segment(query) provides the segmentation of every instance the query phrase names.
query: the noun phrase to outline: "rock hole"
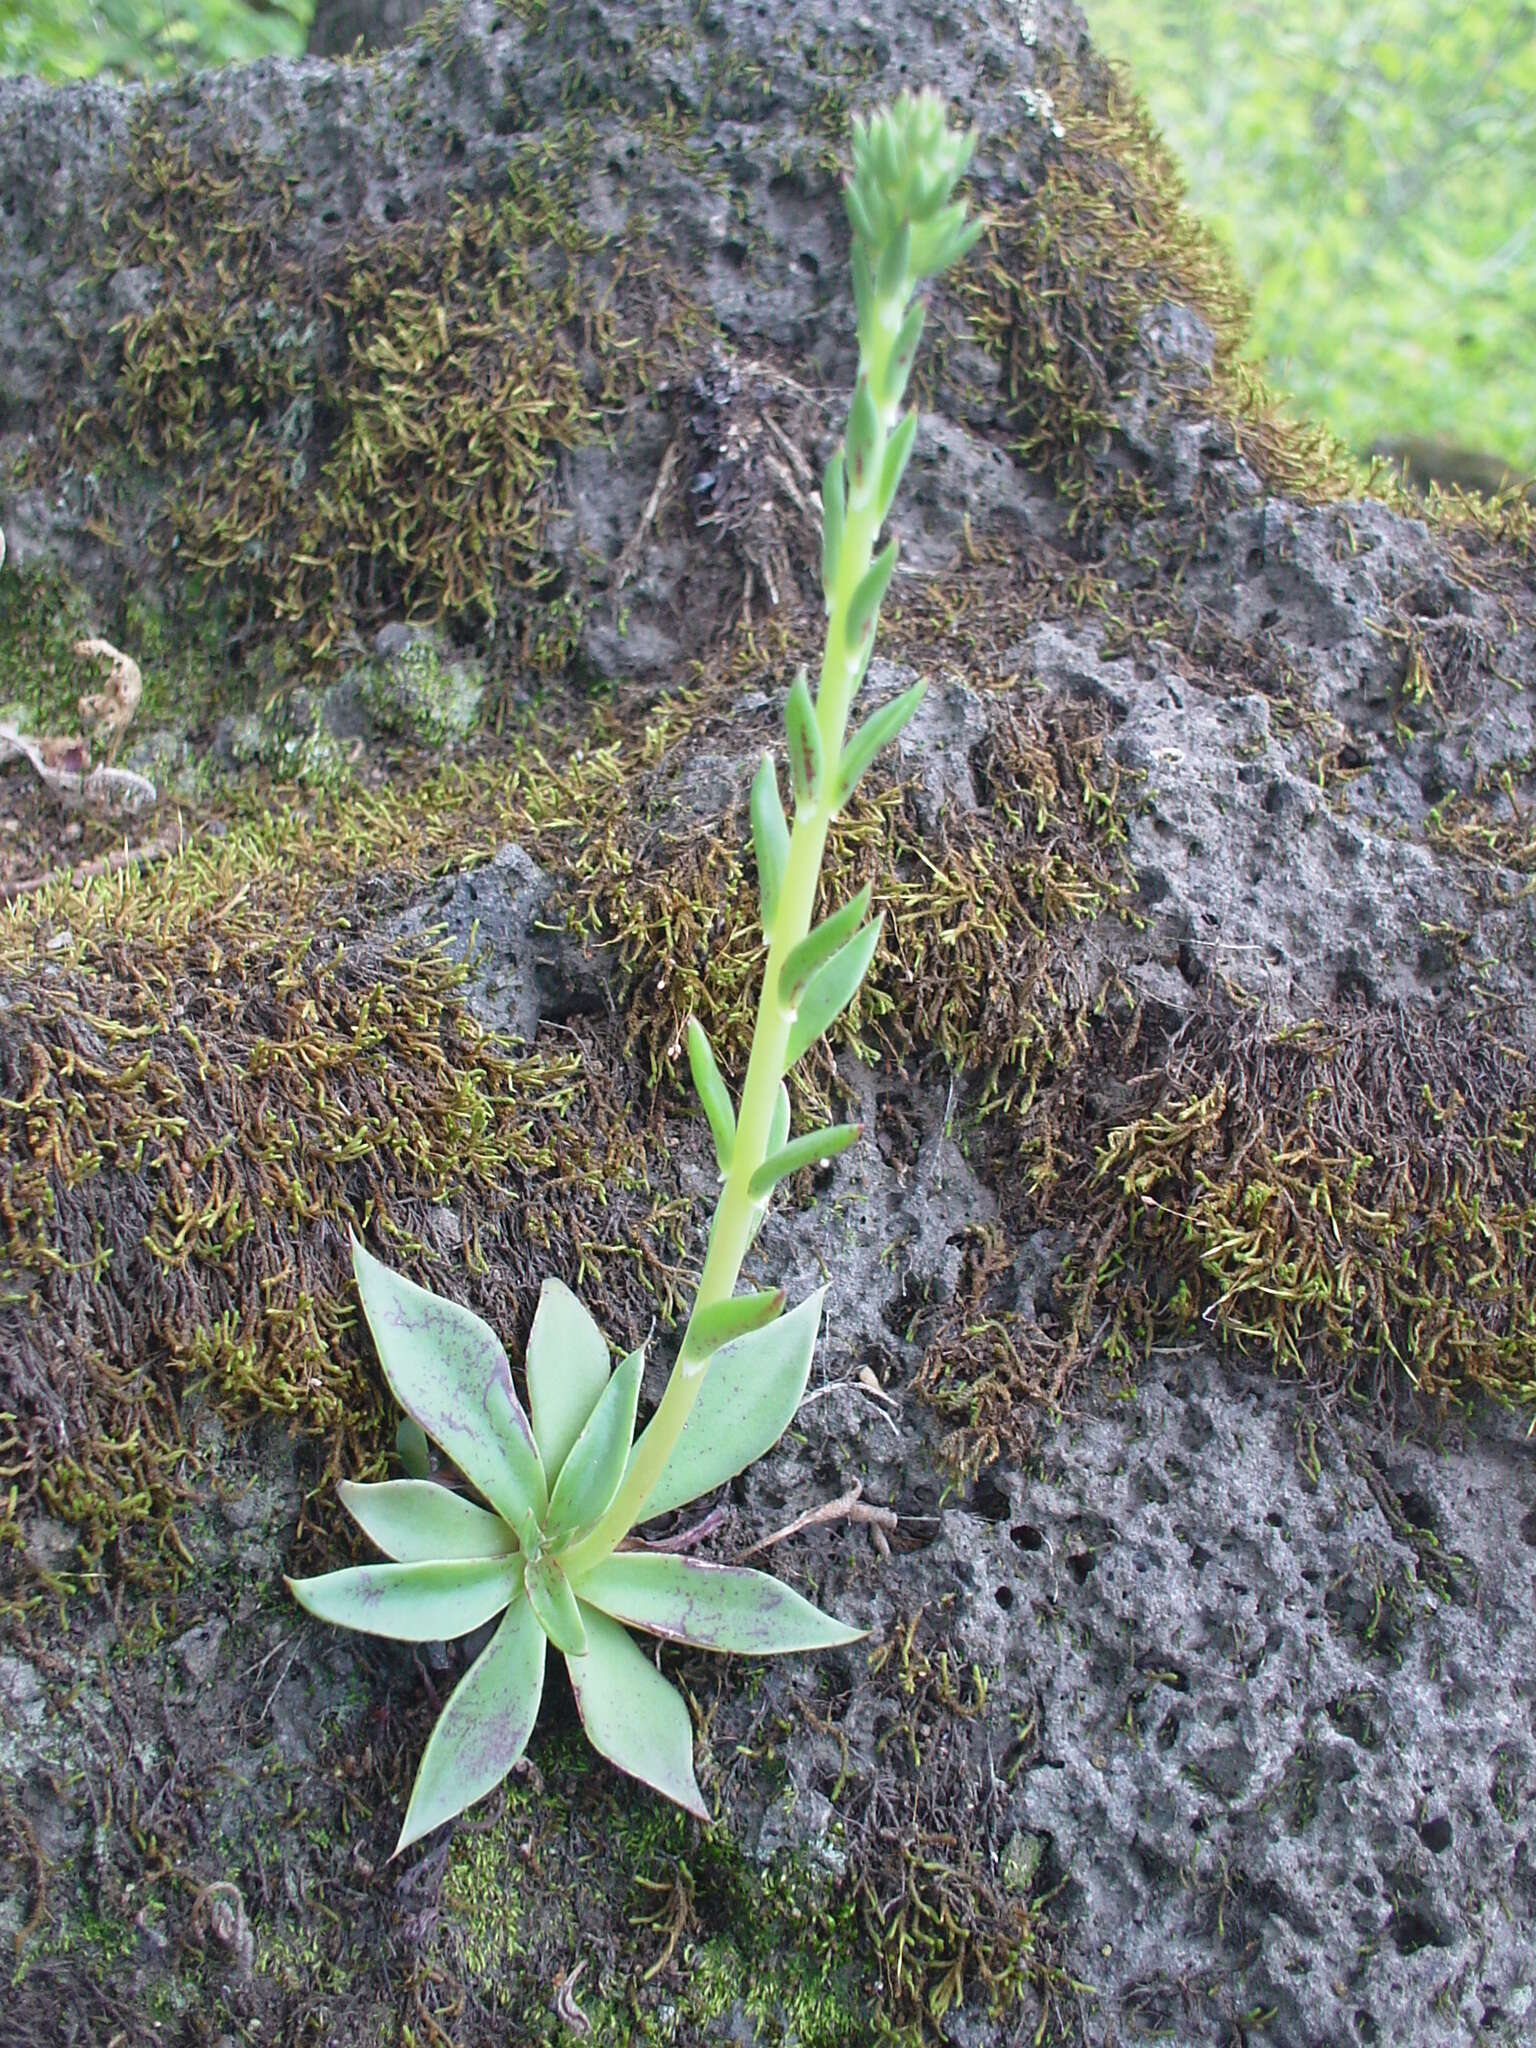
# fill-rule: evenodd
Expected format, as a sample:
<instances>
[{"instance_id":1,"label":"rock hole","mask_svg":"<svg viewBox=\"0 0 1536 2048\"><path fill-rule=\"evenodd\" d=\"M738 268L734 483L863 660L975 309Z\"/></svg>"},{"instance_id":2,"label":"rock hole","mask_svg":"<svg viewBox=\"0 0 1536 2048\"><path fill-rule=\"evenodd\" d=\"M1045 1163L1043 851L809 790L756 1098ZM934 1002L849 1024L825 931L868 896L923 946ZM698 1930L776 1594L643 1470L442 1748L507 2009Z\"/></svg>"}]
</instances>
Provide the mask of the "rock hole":
<instances>
[{"instance_id":1,"label":"rock hole","mask_svg":"<svg viewBox=\"0 0 1536 2048\"><path fill-rule=\"evenodd\" d=\"M1045 1548L1046 1540L1042 1530L1032 1525L1020 1524L1012 1527L1010 1531L1011 1541L1020 1549L1029 1552L1037 1552Z\"/></svg>"},{"instance_id":2,"label":"rock hole","mask_svg":"<svg viewBox=\"0 0 1536 2048\"><path fill-rule=\"evenodd\" d=\"M1379 2040L1379 2030L1372 2016L1363 2009L1358 2009L1354 2015L1354 2022L1359 2040L1369 2048Z\"/></svg>"},{"instance_id":3,"label":"rock hole","mask_svg":"<svg viewBox=\"0 0 1536 2048\"><path fill-rule=\"evenodd\" d=\"M1424 1822L1418 1831L1422 1840L1432 1853L1441 1854L1451 1846L1453 1838L1453 1826L1448 1816L1438 1815Z\"/></svg>"},{"instance_id":4,"label":"rock hole","mask_svg":"<svg viewBox=\"0 0 1536 2048\"><path fill-rule=\"evenodd\" d=\"M1392 1916L1389 1924L1393 1942L1401 1955L1410 1956L1429 1948L1445 1948L1451 1946L1449 1934L1420 1906L1404 1903Z\"/></svg>"},{"instance_id":5,"label":"rock hole","mask_svg":"<svg viewBox=\"0 0 1536 2048\"><path fill-rule=\"evenodd\" d=\"M1011 1609L1014 1603L1014 1593L1010 1586L1005 1584L995 1588L995 1599L999 1608L1006 1612Z\"/></svg>"},{"instance_id":6,"label":"rock hole","mask_svg":"<svg viewBox=\"0 0 1536 2048\"><path fill-rule=\"evenodd\" d=\"M997 1523L1007 1521L1011 1512L1011 1506L1006 1492L997 1481L986 1475L977 1480L973 1488L969 1505L973 1513L990 1522Z\"/></svg>"},{"instance_id":7,"label":"rock hole","mask_svg":"<svg viewBox=\"0 0 1536 2048\"><path fill-rule=\"evenodd\" d=\"M820 271L819 261L813 252L804 249L797 258L797 266L803 274L813 277L819 277Z\"/></svg>"},{"instance_id":8,"label":"rock hole","mask_svg":"<svg viewBox=\"0 0 1536 2048\"><path fill-rule=\"evenodd\" d=\"M1520 1524L1520 1532L1522 1540L1527 1546L1536 1547L1536 1509L1532 1509L1523 1518Z\"/></svg>"},{"instance_id":9,"label":"rock hole","mask_svg":"<svg viewBox=\"0 0 1536 2048\"><path fill-rule=\"evenodd\" d=\"M1071 1554L1067 1559L1068 1568L1079 1586L1083 1585L1093 1570L1096 1562L1094 1553L1089 1550Z\"/></svg>"}]
</instances>

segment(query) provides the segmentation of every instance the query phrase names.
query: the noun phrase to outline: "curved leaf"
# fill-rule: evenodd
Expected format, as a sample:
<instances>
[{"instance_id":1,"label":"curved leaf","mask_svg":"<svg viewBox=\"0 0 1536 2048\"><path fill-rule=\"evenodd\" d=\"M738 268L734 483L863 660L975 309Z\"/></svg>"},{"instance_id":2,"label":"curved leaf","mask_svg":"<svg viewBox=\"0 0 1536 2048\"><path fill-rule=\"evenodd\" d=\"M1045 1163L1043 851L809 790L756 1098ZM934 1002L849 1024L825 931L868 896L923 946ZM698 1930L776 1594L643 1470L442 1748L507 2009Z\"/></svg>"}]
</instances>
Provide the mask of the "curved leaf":
<instances>
[{"instance_id":1,"label":"curved leaf","mask_svg":"<svg viewBox=\"0 0 1536 2048\"><path fill-rule=\"evenodd\" d=\"M695 1311L688 1326L687 1347L691 1358L704 1359L727 1342L773 1321L783 1312L786 1296L782 1289L760 1291L744 1296L733 1296Z\"/></svg>"},{"instance_id":2,"label":"curved leaf","mask_svg":"<svg viewBox=\"0 0 1536 2048\"><path fill-rule=\"evenodd\" d=\"M772 759L765 754L755 775L750 794L750 812L753 841L757 864L762 922L765 928L773 925L789 850L789 832L783 809Z\"/></svg>"},{"instance_id":3,"label":"curved leaf","mask_svg":"<svg viewBox=\"0 0 1536 2048\"><path fill-rule=\"evenodd\" d=\"M402 1641L419 1642L454 1638L471 1632L505 1608L518 1590L522 1569L521 1558L378 1564L351 1568L302 1580L284 1580L296 1600L316 1618L341 1626Z\"/></svg>"},{"instance_id":4,"label":"curved leaf","mask_svg":"<svg viewBox=\"0 0 1536 2048\"><path fill-rule=\"evenodd\" d=\"M581 1577L576 1588L579 1599L621 1622L666 1638L715 1651L763 1655L823 1649L858 1641L867 1631L847 1626L825 1614L770 1574L661 1553L616 1552Z\"/></svg>"},{"instance_id":5,"label":"curved leaf","mask_svg":"<svg viewBox=\"0 0 1536 2048\"><path fill-rule=\"evenodd\" d=\"M543 1632L554 1645L568 1656L586 1655L587 1640L579 1609L567 1577L555 1559L547 1557L527 1569L524 1582L528 1599Z\"/></svg>"},{"instance_id":6,"label":"curved leaf","mask_svg":"<svg viewBox=\"0 0 1536 2048\"><path fill-rule=\"evenodd\" d=\"M595 1607L581 1605L589 1648L586 1655L566 1662L583 1727L592 1746L611 1763L706 1821L709 1817L695 1779L692 1761L693 1730L683 1699L620 1626Z\"/></svg>"},{"instance_id":7,"label":"curved leaf","mask_svg":"<svg viewBox=\"0 0 1536 2048\"><path fill-rule=\"evenodd\" d=\"M576 1295L555 1277L543 1281L525 1358L533 1431L548 1484L553 1485L568 1455L609 1380L610 1349L597 1324Z\"/></svg>"},{"instance_id":8,"label":"curved leaf","mask_svg":"<svg viewBox=\"0 0 1536 2048\"><path fill-rule=\"evenodd\" d=\"M506 1352L490 1327L466 1308L438 1296L386 1268L353 1239L353 1264L364 1309L387 1381L396 1399L515 1529L530 1515L541 1516L547 1499L545 1479L530 1426L514 1392Z\"/></svg>"},{"instance_id":9,"label":"curved leaf","mask_svg":"<svg viewBox=\"0 0 1536 2048\"><path fill-rule=\"evenodd\" d=\"M868 910L871 896L870 884L865 884L852 899L817 925L788 954L780 971L779 984L780 1001L785 1008L794 1010L806 986L814 975L860 927Z\"/></svg>"},{"instance_id":10,"label":"curved leaf","mask_svg":"<svg viewBox=\"0 0 1536 2048\"><path fill-rule=\"evenodd\" d=\"M766 1158L749 1180L749 1194L755 1199L765 1198L780 1180L807 1167L823 1164L853 1145L862 1133L862 1126L857 1124L832 1127L802 1135Z\"/></svg>"},{"instance_id":11,"label":"curved leaf","mask_svg":"<svg viewBox=\"0 0 1536 2048\"><path fill-rule=\"evenodd\" d=\"M723 1176L729 1173L735 1140L735 1116L729 1093L716 1061L706 1033L696 1017L690 1016L687 1025L687 1041L691 1073L714 1139L718 1167Z\"/></svg>"},{"instance_id":12,"label":"curved leaf","mask_svg":"<svg viewBox=\"0 0 1536 2048\"><path fill-rule=\"evenodd\" d=\"M616 1369L563 1466L552 1493L544 1526L546 1545L552 1546L598 1519L611 1503L622 1479L630 1455L644 1354L643 1348L631 1353Z\"/></svg>"},{"instance_id":13,"label":"curved leaf","mask_svg":"<svg viewBox=\"0 0 1536 2048\"><path fill-rule=\"evenodd\" d=\"M449 1697L424 1750L395 1854L494 1789L522 1755L536 1720L542 1693L546 1640L525 1598L514 1601L494 1636Z\"/></svg>"},{"instance_id":14,"label":"curved leaf","mask_svg":"<svg viewBox=\"0 0 1536 2048\"><path fill-rule=\"evenodd\" d=\"M636 1521L646 1520L689 1502L735 1476L773 1446L795 1415L808 1379L825 1289L819 1289L786 1315L764 1328L733 1340L715 1353L692 1411L669 1460Z\"/></svg>"},{"instance_id":15,"label":"curved leaf","mask_svg":"<svg viewBox=\"0 0 1536 2048\"><path fill-rule=\"evenodd\" d=\"M369 1484L342 1481L337 1488L342 1502L370 1539L393 1560L404 1562L447 1561L503 1557L516 1550L516 1537L504 1521L439 1484L408 1479Z\"/></svg>"}]
</instances>

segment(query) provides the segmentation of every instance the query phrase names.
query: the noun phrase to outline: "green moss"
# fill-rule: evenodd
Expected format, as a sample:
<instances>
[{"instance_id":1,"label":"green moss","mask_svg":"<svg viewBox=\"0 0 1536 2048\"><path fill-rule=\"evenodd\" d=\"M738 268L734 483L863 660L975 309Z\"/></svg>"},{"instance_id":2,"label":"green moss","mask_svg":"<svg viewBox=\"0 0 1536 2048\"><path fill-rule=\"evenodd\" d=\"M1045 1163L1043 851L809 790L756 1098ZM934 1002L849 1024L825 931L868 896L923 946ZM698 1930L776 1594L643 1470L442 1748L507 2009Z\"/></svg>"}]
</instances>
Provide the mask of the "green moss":
<instances>
[{"instance_id":1,"label":"green moss","mask_svg":"<svg viewBox=\"0 0 1536 2048\"><path fill-rule=\"evenodd\" d=\"M415 640L395 653L365 664L355 674L361 702L375 725L385 733L432 746L467 737L479 719L484 688L469 666L461 662L446 662L430 640Z\"/></svg>"}]
</instances>

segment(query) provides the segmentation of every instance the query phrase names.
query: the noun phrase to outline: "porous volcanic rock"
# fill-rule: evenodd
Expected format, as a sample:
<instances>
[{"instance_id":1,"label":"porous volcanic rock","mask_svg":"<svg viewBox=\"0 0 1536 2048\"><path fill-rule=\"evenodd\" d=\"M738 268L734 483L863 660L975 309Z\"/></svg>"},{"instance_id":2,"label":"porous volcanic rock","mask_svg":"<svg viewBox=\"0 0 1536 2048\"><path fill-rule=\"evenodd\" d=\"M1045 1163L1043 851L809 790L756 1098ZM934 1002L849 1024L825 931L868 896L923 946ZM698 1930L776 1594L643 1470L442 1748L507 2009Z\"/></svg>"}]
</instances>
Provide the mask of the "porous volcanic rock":
<instances>
[{"instance_id":1,"label":"porous volcanic rock","mask_svg":"<svg viewBox=\"0 0 1536 2048\"><path fill-rule=\"evenodd\" d=\"M463 0L365 61L268 62L156 89L0 83L0 707L36 732L74 732L94 634L141 661L145 724L185 765L147 824L61 811L22 761L5 764L0 951L0 1343L2 1923L18 1953L0 2044L669 2042L1260 2043L1286 2048L1529 2042L1536 1994L1536 945L1536 556L1529 507L1444 496L1373 501L1324 437L1280 412L1241 364L1242 306L1134 103L1069 7L980 0L854 14L817 0ZM350 1300L348 1232L498 1323L516 1359L545 1271L579 1288L617 1347L648 1343L647 1398L660 1392L717 1181L680 1055L691 1011L739 1078L761 963L745 797L796 665L820 646L816 481L841 429L855 357L839 184L851 113L930 85L980 134L970 186L990 233L929 302L917 449L892 523L903 550L865 697L930 692L832 836L828 900L870 881L887 920L866 990L796 1085L797 1125L833 1109L866 1135L770 1211L750 1273L827 1301L809 1397L779 1448L706 1507L708 1554L729 1560L810 1516L767 1556L869 1638L768 1668L663 1653L694 1702L707 1831L594 1763L554 1686L524 1773L400 1864L387 1860L422 1740L473 1642L409 1650L305 1621L281 1578L353 1557L333 1480L387 1469L395 1424ZM480 725L418 732L357 716L358 664L428 628L480 692Z\"/></svg>"}]
</instances>

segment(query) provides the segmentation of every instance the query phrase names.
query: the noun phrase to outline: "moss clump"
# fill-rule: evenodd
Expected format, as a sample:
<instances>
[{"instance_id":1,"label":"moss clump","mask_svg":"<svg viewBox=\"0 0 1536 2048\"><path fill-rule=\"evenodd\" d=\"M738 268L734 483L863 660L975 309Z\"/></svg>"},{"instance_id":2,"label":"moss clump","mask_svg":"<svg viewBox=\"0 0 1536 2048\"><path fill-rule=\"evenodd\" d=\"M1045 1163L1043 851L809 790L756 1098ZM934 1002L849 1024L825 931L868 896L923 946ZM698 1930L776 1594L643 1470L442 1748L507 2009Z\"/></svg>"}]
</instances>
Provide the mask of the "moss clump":
<instances>
[{"instance_id":1,"label":"moss clump","mask_svg":"<svg viewBox=\"0 0 1536 2048\"><path fill-rule=\"evenodd\" d=\"M516 593L538 591L554 576L542 550L555 450L589 436L602 408L635 391L671 321L656 273L632 250L624 258L642 324L626 332L610 301L619 254L579 227L567 159L583 146L575 133L514 160L505 198L477 202L451 197L442 219L318 238L296 213L286 167L214 128L188 141L164 130L147 107L135 127L123 202L105 218L96 257L102 269L149 268L159 288L119 329L120 361L106 405L70 425L63 453L124 481L146 471L166 494L158 542L186 573L238 594L256 625L292 624L316 660L377 617L464 616L486 625ZM589 390L582 365L594 356L602 368Z\"/></svg>"},{"instance_id":2,"label":"moss clump","mask_svg":"<svg viewBox=\"0 0 1536 2048\"><path fill-rule=\"evenodd\" d=\"M354 673L361 705L376 728L386 734L434 747L469 736L479 719L484 687L469 663L445 660L431 640L420 636L366 664Z\"/></svg>"},{"instance_id":3,"label":"moss clump","mask_svg":"<svg viewBox=\"0 0 1536 2048\"><path fill-rule=\"evenodd\" d=\"M0 1112L7 1138L0 1187L0 1402L12 1419L10 1523L34 1498L81 1529L88 1556L150 1524L164 1535L191 1453L181 1439L176 1388L189 1373L208 1380L230 1413L275 1412L328 1439L334 1460L354 1470L375 1464L389 1435L376 1374L362 1360L348 1276L346 1230L371 1228L406 1267L443 1286L442 1253L453 1254L453 1282L510 1338L544 1270L603 1289L613 1328L674 1309L682 1206L651 1186L650 1146L601 1034L566 1039L556 1054L523 1051L483 1032L461 1006L461 965L358 935L358 895L485 856L525 827L536 844L572 798L532 757L444 775L413 795L365 796L249 819L216 843L81 891L45 890L11 915L0 945ZM586 786L602 789L609 765L598 755Z\"/></svg>"}]
</instances>

